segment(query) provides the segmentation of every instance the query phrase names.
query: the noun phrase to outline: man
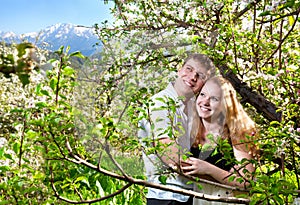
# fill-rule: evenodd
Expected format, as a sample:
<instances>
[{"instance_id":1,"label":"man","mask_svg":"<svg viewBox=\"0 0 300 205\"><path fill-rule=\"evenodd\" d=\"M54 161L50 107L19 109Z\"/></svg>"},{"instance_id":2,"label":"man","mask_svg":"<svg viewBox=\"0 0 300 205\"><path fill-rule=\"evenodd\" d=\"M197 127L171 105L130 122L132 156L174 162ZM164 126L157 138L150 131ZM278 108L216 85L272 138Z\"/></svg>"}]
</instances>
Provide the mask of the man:
<instances>
[{"instance_id":1,"label":"man","mask_svg":"<svg viewBox=\"0 0 300 205\"><path fill-rule=\"evenodd\" d=\"M143 155L148 182L160 183L160 174L162 170L165 171L170 167L178 167L182 154L190 150L191 146L190 132L192 119L192 108L195 102L195 95L200 91L206 80L215 74L215 68L212 62L206 55L200 54L191 54L185 61L182 67L178 70L176 80L168 85L167 88L156 94L151 99L154 103L150 110L150 119L142 121L140 124L139 136L144 138L152 139L152 145L163 148L164 152L148 154ZM192 198L188 196L180 194L152 188L148 188L147 205L188 205L192 204ZM175 177L169 176L166 180L166 185L179 188L191 189L193 187L187 184L187 179L175 173ZM172 106L176 108L175 113L172 113Z\"/></svg>"}]
</instances>

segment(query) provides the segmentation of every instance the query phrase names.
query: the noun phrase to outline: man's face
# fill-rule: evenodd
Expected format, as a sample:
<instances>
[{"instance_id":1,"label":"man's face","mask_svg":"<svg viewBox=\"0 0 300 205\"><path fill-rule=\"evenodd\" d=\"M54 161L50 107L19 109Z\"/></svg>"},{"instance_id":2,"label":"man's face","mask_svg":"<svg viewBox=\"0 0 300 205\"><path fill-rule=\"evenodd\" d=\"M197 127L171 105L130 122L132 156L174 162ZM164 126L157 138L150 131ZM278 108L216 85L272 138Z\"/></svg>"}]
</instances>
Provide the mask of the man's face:
<instances>
[{"instance_id":1,"label":"man's face","mask_svg":"<svg viewBox=\"0 0 300 205\"><path fill-rule=\"evenodd\" d=\"M207 69L204 67L198 62L193 59L188 60L185 65L178 71L178 75L181 80L181 92L185 92L184 93L192 91L194 94L198 93L204 84L207 78L208 72L207 74Z\"/></svg>"}]
</instances>

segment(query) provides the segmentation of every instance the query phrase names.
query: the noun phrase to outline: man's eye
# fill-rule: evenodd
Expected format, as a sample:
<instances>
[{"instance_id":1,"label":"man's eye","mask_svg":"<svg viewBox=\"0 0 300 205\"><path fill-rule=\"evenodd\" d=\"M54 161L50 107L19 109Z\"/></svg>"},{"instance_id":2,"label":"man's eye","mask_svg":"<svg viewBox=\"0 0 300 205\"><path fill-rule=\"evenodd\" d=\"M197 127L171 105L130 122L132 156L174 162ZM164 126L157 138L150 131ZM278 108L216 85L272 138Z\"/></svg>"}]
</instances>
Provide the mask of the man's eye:
<instances>
[{"instance_id":1,"label":"man's eye","mask_svg":"<svg viewBox=\"0 0 300 205\"><path fill-rule=\"evenodd\" d=\"M206 75L202 73L197 73L197 77L202 80L205 80L206 79Z\"/></svg>"},{"instance_id":2,"label":"man's eye","mask_svg":"<svg viewBox=\"0 0 300 205\"><path fill-rule=\"evenodd\" d=\"M200 93L199 96L204 97L206 95L204 93Z\"/></svg>"}]
</instances>

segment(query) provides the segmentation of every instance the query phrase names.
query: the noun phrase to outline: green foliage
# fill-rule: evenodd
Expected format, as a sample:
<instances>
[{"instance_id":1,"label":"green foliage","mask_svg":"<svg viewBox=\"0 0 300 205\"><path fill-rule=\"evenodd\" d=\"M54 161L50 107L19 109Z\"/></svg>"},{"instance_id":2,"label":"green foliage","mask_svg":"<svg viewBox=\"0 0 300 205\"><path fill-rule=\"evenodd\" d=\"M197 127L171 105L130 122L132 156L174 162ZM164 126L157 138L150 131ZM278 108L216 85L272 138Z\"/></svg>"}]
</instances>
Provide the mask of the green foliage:
<instances>
[{"instance_id":1,"label":"green foliage","mask_svg":"<svg viewBox=\"0 0 300 205\"><path fill-rule=\"evenodd\" d=\"M1 53L0 54L0 72L6 74L3 76L8 77L13 73L17 74L20 80L24 86L28 84L29 82L29 74L32 70L36 69L33 61L30 56L33 51L35 47L30 43L28 43L24 42L17 45L13 45L9 48L3 44L0 48Z\"/></svg>"},{"instance_id":2,"label":"green foliage","mask_svg":"<svg viewBox=\"0 0 300 205\"><path fill-rule=\"evenodd\" d=\"M8 117L2 116L3 122L10 120L3 126L10 126L8 131L2 130L1 135L4 142L0 149L1 165L1 202L8 204L55 204L74 201L87 200L104 197L117 191L127 183L75 163L71 159L67 144L74 149L74 154L81 156L93 163L97 163L96 158L91 156L83 145L79 135L75 130L73 99L73 94L76 84L76 71L70 65L69 59L74 56L83 57L79 52L68 54L68 47L64 53L63 46L57 52L58 60L53 59L48 61L53 65L53 69L47 71L46 76L35 72L30 73L31 83L25 86L13 74L10 79L2 77L1 86L5 88L1 93L3 101L1 108L1 113L7 113ZM139 193L143 189L134 185L114 197L110 197L103 201L98 200L94 204L141 204L143 199ZM137 176L141 174L143 164L138 165L136 159L121 160L121 165L129 172ZM102 118L103 128L101 132L107 134L115 124L107 118ZM103 158L103 167L107 166L113 170L116 168L106 154ZM113 142L113 135L108 138Z\"/></svg>"}]
</instances>

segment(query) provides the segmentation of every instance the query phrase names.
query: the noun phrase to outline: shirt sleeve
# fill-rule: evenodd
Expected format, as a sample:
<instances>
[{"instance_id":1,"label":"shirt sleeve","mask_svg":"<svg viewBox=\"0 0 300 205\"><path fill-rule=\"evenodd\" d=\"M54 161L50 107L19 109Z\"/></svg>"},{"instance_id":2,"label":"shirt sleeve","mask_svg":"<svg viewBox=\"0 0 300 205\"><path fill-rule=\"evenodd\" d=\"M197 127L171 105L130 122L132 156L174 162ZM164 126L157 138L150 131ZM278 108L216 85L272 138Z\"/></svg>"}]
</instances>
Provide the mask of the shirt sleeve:
<instances>
[{"instance_id":1,"label":"shirt sleeve","mask_svg":"<svg viewBox=\"0 0 300 205\"><path fill-rule=\"evenodd\" d=\"M153 129L153 135L155 139L169 138L170 136L169 132L170 133L173 133L170 131L171 127L170 118L168 108L167 108L165 103L158 100L154 100L155 104L154 105L151 109L150 113L150 117L152 125L152 128L150 125L150 129Z\"/></svg>"},{"instance_id":2,"label":"shirt sleeve","mask_svg":"<svg viewBox=\"0 0 300 205\"><path fill-rule=\"evenodd\" d=\"M141 140L145 138L160 139L166 138L169 137L166 131L170 125L170 120L168 116L168 112L167 108L163 108L162 106L166 107L165 103L161 102L162 101L155 100L153 105L150 110L150 114L149 119L143 119L139 121L138 126L139 127L138 132L138 136L139 140Z\"/></svg>"}]
</instances>

